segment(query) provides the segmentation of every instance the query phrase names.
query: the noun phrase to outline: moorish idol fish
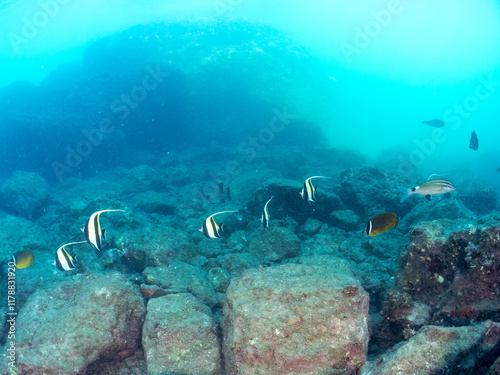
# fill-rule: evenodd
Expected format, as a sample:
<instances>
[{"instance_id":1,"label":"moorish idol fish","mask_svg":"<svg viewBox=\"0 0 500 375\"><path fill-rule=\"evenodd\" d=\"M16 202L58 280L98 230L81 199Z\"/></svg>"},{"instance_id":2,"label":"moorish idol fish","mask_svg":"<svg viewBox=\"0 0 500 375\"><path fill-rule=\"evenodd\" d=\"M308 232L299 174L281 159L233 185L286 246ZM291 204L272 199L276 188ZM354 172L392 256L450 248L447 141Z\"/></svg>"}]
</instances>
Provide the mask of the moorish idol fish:
<instances>
[{"instance_id":1,"label":"moorish idol fish","mask_svg":"<svg viewBox=\"0 0 500 375\"><path fill-rule=\"evenodd\" d=\"M221 237L220 232L223 231L223 224L219 227L213 218L216 214L217 215L225 213L237 212L239 211L223 211L211 215L205 220L201 229L199 230L208 238L219 238Z\"/></svg>"},{"instance_id":2,"label":"moorish idol fish","mask_svg":"<svg viewBox=\"0 0 500 375\"><path fill-rule=\"evenodd\" d=\"M30 266L34 261L34 255L31 250L25 250L27 249L23 250L19 250L13 254L13 258L15 265L17 269L22 269Z\"/></svg>"},{"instance_id":3,"label":"moorish idol fish","mask_svg":"<svg viewBox=\"0 0 500 375\"><path fill-rule=\"evenodd\" d=\"M398 225L399 220L394 213L390 212L385 212L387 213L382 213L375 216L369 221L363 233L371 236L375 236L384 232L393 227Z\"/></svg>"},{"instance_id":4,"label":"moorish idol fish","mask_svg":"<svg viewBox=\"0 0 500 375\"><path fill-rule=\"evenodd\" d=\"M310 181L314 178L329 178L331 177L319 176L314 176L309 178L304 182L302 190L300 194L301 195L303 200L308 201L315 202L316 197L315 196L317 190L317 186L313 186L312 181Z\"/></svg>"},{"instance_id":5,"label":"moorish idol fish","mask_svg":"<svg viewBox=\"0 0 500 375\"><path fill-rule=\"evenodd\" d=\"M266 203L263 210L261 218L261 222L262 222L264 228L270 227L269 226L269 219L268 206L269 202L275 197L271 197Z\"/></svg>"},{"instance_id":6,"label":"moorish idol fish","mask_svg":"<svg viewBox=\"0 0 500 375\"><path fill-rule=\"evenodd\" d=\"M455 187L448 181L439 177L438 179L434 179L425 181L421 183L421 184L410 189L406 187L398 186L398 188L402 194L400 201L400 203L404 202L410 195L417 194L422 196L426 196L429 200L432 195L438 195L453 191L455 190Z\"/></svg>"},{"instance_id":7,"label":"moorish idol fish","mask_svg":"<svg viewBox=\"0 0 500 375\"><path fill-rule=\"evenodd\" d=\"M103 210L96 212L92 214L83 228L81 229L84 234L86 239L88 243L94 246L98 251L102 251L102 239L106 239L105 233L106 231L105 229L101 230L101 227L99 221L99 217L101 213L106 212L126 212L123 210L111 209L109 210Z\"/></svg>"},{"instance_id":8,"label":"moorish idol fish","mask_svg":"<svg viewBox=\"0 0 500 375\"><path fill-rule=\"evenodd\" d=\"M66 246L75 244L84 243L87 241L80 241L78 242L73 242L62 245L56 252L55 262L52 265L56 265L59 270L64 271L70 271L76 268L77 261L77 257L72 255L66 250Z\"/></svg>"}]
</instances>

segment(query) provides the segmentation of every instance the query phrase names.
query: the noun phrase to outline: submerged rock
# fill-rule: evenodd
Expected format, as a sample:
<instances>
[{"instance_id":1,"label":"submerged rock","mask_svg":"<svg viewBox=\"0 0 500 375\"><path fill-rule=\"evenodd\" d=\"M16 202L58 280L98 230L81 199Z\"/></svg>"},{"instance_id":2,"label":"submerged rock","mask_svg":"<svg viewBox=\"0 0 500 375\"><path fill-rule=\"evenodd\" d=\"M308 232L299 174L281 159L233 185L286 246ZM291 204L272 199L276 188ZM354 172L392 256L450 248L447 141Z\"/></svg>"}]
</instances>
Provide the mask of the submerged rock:
<instances>
[{"instance_id":1,"label":"submerged rock","mask_svg":"<svg viewBox=\"0 0 500 375\"><path fill-rule=\"evenodd\" d=\"M396 375L405 374L420 375L470 373L480 373L474 371L474 365L480 357L491 351L500 340L500 324L489 321L479 325L460 327L449 327L427 326L423 328L414 336L410 340L362 367L359 375Z\"/></svg>"},{"instance_id":2,"label":"submerged rock","mask_svg":"<svg viewBox=\"0 0 500 375\"><path fill-rule=\"evenodd\" d=\"M52 374L79 375L84 374L87 367L96 360L109 359L122 360L138 351L138 343L145 313L142 299L137 290L118 273L105 274L77 275L71 280L54 285L47 289L40 289L33 294L19 313L17 324L19 328L17 338L17 365L24 375Z\"/></svg>"},{"instance_id":3,"label":"submerged rock","mask_svg":"<svg viewBox=\"0 0 500 375\"><path fill-rule=\"evenodd\" d=\"M207 277L207 271L202 270L197 267L181 262L175 262L171 263L168 267L149 267L144 270L143 275L147 284L152 285L157 285L170 294L183 293L191 293L199 299L205 304L211 307L215 306L219 301L218 297L213 285L209 281Z\"/></svg>"},{"instance_id":4,"label":"submerged rock","mask_svg":"<svg viewBox=\"0 0 500 375\"><path fill-rule=\"evenodd\" d=\"M346 231L352 231L357 229L361 229L360 218L351 210L341 210L337 211L333 211L331 214L331 218L330 221L334 226Z\"/></svg>"},{"instance_id":5,"label":"submerged rock","mask_svg":"<svg viewBox=\"0 0 500 375\"><path fill-rule=\"evenodd\" d=\"M447 235L443 226L438 223L422 223L412 231L407 251L401 259L403 268L398 279L398 288L412 295L415 300L430 304L435 306L434 320L446 319L456 324L463 324L473 320L494 319L500 312L500 304L497 297L500 292L500 226L489 228L482 228L474 227Z\"/></svg>"},{"instance_id":6,"label":"submerged rock","mask_svg":"<svg viewBox=\"0 0 500 375\"><path fill-rule=\"evenodd\" d=\"M12 210L16 214L31 219L35 217L39 209L47 202L49 195L46 182L42 177L35 173L20 171L16 171L4 183L0 189L0 200L5 208Z\"/></svg>"},{"instance_id":7,"label":"submerged rock","mask_svg":"<svg viewBox=\"0 0 500 375\"><path fill-rule=\"evenodd\" d=\"M370 167L361 167L363 168L351 169L342 172L336 182L334 191L339 195L347 208L353 211L364 220L370 218L376 214L383 212L398 212L400 216L409 211L410 206L402 209L399 203L400 197L397 187L399 185L412 185L409 181L395 174L388 172L383 173L378 169Z\"/></svg>"},{"instance_id":8,"label":"submerged rock","mask_svg":"<svg viewBox=\"0 0 500 375\"><path fill-rule=\"evenodd\" d=\"M368 313L368 296L353 275L345 261L328 257L318 257L317 263L303 264L292 264L247 271L239 278L232 281L227 291L224 307L223 333L224 337L223 346L227 374L293 374L354 373L365 362L368 339L367 319Z\"/></svg>"},{"instance_id":9,"label":"submerged rock","mask_svg":"<svg viewBox=\"0 0 500 375\"><path fill-rule=\"evenodd\" d=\"M446 195L435 197L430 201L417 196L415 199L420 198L420 200L416 206L406 215L401 220L400 225L402 228L408 230L419 222L426 221L431 221L439 219L446 219L450 220L465 219L469 220L475 218L475 214L463 205L461 201L449 194Z\"/></svg>"},{"instance_id":10,"label":"submerged rock","mask_svg":"<svg viewBox=\"0 0 500 375\"><path fill-rule=\"evenodd\" d=\"M145 353L148 373L150 375L159 375L169 373L191 375L220 375L221 371L220 345L217 338L216 327L209 308L198 301L195 297L188 293L173 294L150 300L147 307L147 313L143 329L142 341Z\"/></svg>"},{"instance_id":11,"label":"submerged rock","mask_svg":"<svg viewBox=\"0 0 500 375\"><path fill-rule=\"evenodd\" d=\"M260 259L265 259L271 261L281 261L284 259L296 257L300 249L300 241L294 233L289 227L280 227L274 226L269 228L261 228L255 232L253 236L249 238L249 249L251 253Z\"/></svg>"}]
</instances>

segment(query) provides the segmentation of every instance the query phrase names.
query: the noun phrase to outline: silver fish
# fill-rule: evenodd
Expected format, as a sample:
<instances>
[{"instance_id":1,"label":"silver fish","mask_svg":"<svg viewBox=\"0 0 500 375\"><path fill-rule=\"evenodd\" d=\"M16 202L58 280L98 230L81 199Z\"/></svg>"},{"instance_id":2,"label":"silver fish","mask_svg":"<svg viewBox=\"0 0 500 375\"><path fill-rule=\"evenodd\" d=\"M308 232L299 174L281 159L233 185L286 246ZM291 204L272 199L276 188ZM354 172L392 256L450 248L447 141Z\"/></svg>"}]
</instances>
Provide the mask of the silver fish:
<instances>
[{"instance_id":1,"label":"silver fish","mask_svg":"<svg viewBox=\"0 0 500 375\"><path fill-rule=\"evenodd\" d=\"M438 178L422 182L420 185L410 188L398 186L398 188L402 194L401 198L400 203L404 202L410 195L417 194L422 196L426 196L429 200L432 195L438 195L450 192L455 190L455 187L448 181L444 179Z\"/></svg>"}]
</instances>

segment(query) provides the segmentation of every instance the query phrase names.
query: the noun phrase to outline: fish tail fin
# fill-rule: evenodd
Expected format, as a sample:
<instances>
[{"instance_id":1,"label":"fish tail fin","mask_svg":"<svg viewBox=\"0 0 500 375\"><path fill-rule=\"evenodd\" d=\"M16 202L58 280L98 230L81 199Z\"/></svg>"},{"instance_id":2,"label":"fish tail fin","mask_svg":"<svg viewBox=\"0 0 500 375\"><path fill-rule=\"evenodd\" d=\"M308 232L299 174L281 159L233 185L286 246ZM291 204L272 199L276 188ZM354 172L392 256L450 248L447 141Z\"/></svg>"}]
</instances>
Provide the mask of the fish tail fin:
<instances>
[{"instance_id":1,"label":"fish tail fin","mask_svg":"<svg viewBox=\"0 0 500 375\"><path fill-rule=\"evenodd\" d=\"M400 201L400 203L402 203L409 197L411 190L411 189L402 186L398 186L398 189L402 195Z\"/></svg>"}]
</instances>

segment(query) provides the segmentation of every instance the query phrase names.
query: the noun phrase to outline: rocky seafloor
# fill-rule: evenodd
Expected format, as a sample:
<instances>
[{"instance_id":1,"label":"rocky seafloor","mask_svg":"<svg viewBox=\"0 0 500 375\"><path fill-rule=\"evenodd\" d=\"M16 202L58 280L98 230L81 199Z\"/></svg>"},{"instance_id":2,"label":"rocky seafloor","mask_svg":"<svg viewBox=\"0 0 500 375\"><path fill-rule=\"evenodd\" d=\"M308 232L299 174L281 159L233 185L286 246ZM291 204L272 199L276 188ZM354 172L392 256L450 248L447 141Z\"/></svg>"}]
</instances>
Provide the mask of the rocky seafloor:
<instances>
[{"instance_id":1,"label":"rocky seafloor","mask_svg":"<svg viewBox=\"0 0 500 375\"><path fill-rule=\"evenodd\" d=\"M459 191L433 198L412 197L400 205L396 186L418 183L375 168L359 166L338 172L338 151L314 149L302 151L281 150L287 157L302 158L305 154L316 167L302 167L297 171L272 169L273 158L264 152L258 166L244 168L229 181L233 200L222 203L221 196L196 194L213 181L207 171L225 164L205 157L206 163L190 164L201 151L194 149L178 155L170 153L155 164L109 170L89 179L69 178L56 185L49 185L36 173L17 171L0 184L3 264L1 283L7 286L7 264L14 249L29 248L35 255L34 265L16 271L16 366L8 366L8 318L2 310L4 329L2 374L117 374L448 374L497 373L500 361L500 307L498 296L500 292L500 226L496 226L500 214L476 204L467 206L465 197L475 191ZM85 240L80 230L92 212L103 209L122 209L126 211L103 213L99 221L109 231L102 254L88 244L75 245L72 249L79 258L78 268L64 273L52 265L57 247L68 242ZM371 215L391 210L401 217L400 225L373 238L361 233ZM238 210L215 220L224 226L221 239L207 239L199 230L208 215L224 210ZM333 177L320 180L316 202L304 202L299 195L304 179L319 174ZM263 206L270 196L275 196L269 205L270 226L265 229L259 221ZM497 206L493 193L484 205ZM5 287L0 298L7 300Z\"/></svg>"},{"instance_id":2,"label":"rocky seafloor","mask_svg":"<svg viewBox=\"0 0 500 375\"><path fill-rule=\"evenodd\" d=\"M497 194L462 171L446 175L458 190L429 200L413 196L400 205L397 185L412 187L427 178L404 177L388 168L373 168L356 152L325 148L316 120L329 116L333 82L306 50L275 31L238 22L197 25L187 21L139 27L89 45L81 65L64 67L52 73L38 86L18 82L0 90L1 135L0 208L1 300L8 301L8 263L16 250L31 249L36 259L30 267L15 271L15 301L12 312L2 303L2 361L0 374L47 375L364 374L500 374L499 255L500 230ZM88 243L68 247L80 260L75 271L62 272L53 265L56 250L65 243L85 240L81 230L92 213L115 208L126 212L104 212L99 220L108 233L101 254ZM373 238L361 233L370 217L387 210L400 216L400 225ZM226 210L238 211L215 218L224 228L221 239L207 239L199 230L209 215ZM305 178L319 175L331 178L318 180L317 202L304 202L299 195ZM129 99L156 75L158 86L132 104ZM269 198L270 227L263 228L259 218ZM219 182L231 190L231 201L219 194ZM15 350L15 362L9 365L12 344Z\"/></svg>"}]
</instances>

